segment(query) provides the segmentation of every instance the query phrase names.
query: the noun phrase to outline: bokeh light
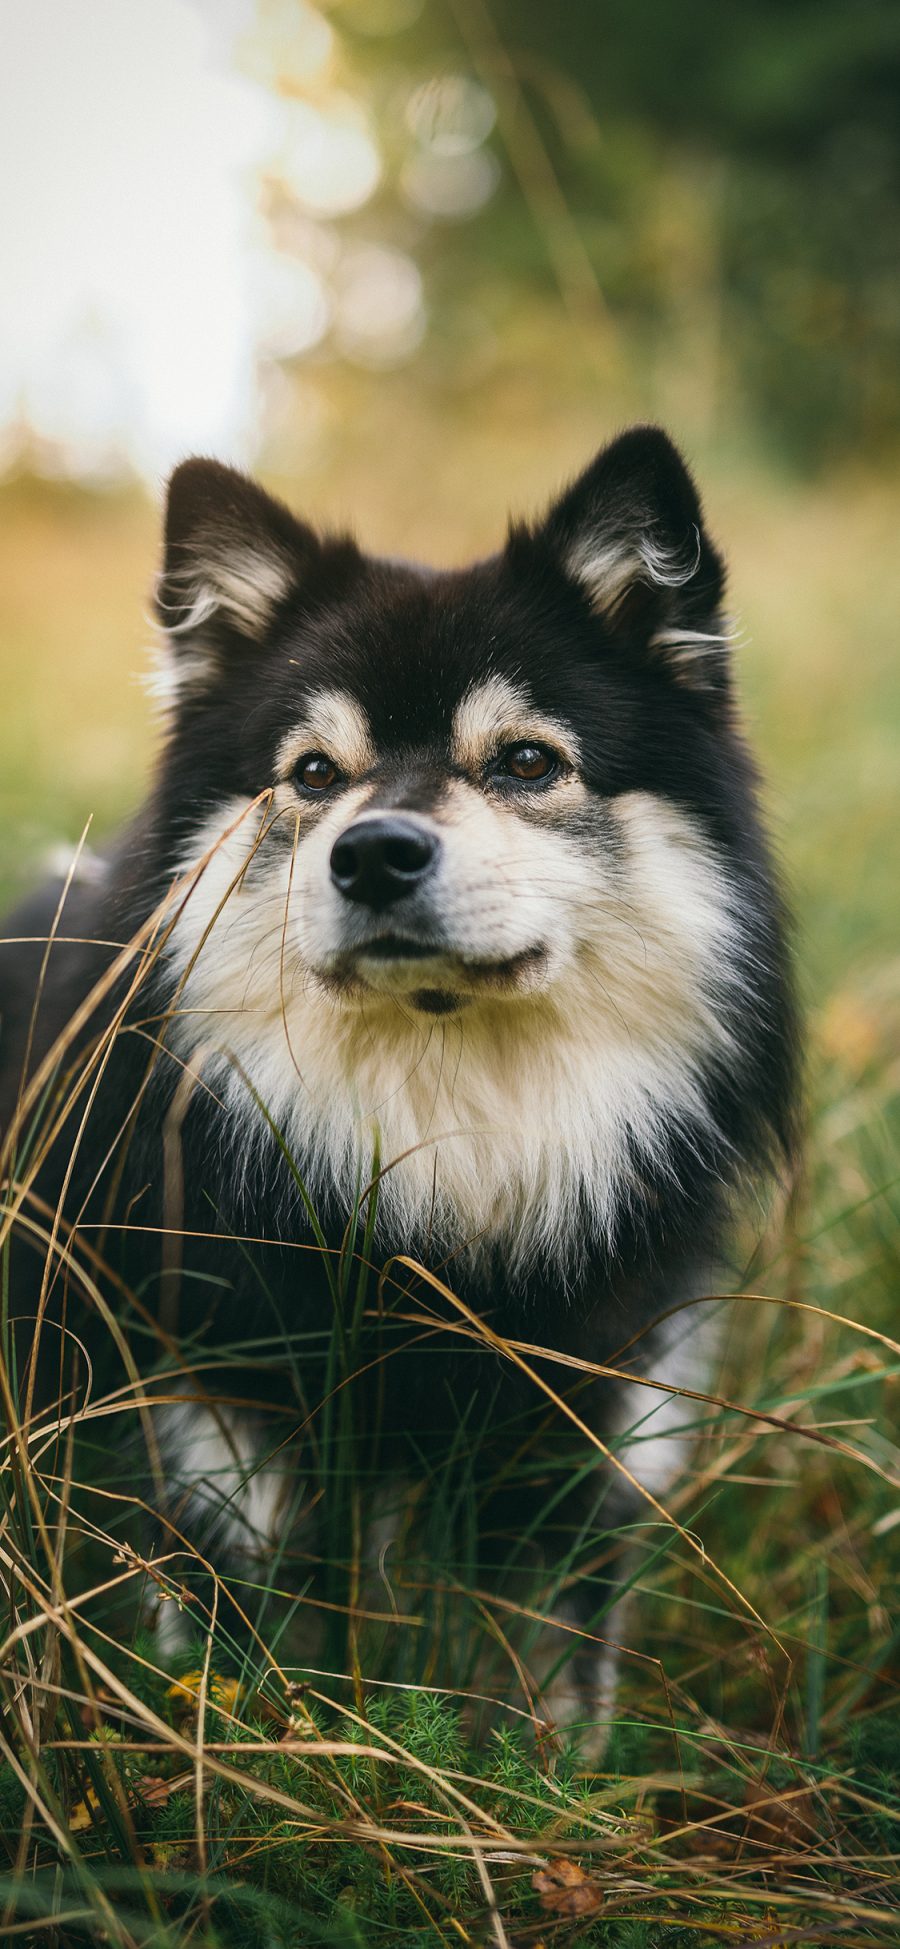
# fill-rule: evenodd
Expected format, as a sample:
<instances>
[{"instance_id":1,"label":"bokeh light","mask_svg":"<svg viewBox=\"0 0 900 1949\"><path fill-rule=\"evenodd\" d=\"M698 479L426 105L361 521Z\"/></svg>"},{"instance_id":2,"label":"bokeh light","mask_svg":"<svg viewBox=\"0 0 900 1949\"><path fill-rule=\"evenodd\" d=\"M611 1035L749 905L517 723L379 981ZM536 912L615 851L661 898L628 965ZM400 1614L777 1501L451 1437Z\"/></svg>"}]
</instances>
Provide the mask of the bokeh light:
<instances>
[{"instance_id":1,"label":"bokeh light","mask_svg":"<svg viewBox=\"0 0 900 1949\"><path fill-rule=\"evenodd\" d=\"M444 157L454 157L468 154L486 140L496 123L496 106L488 90L466 75L447 74L430 78L410 95L406 110L407 125L422 147Z\"/></svg>"},{"instance_id":2,"label":"bokeh light","mask_svg":"<svg viewBox=\"0 0 900 1949\"><path fill-rule=\"evenodd\" d=\"M341 350L360 363L381 366L399 363L419 345L426 325L421 275L412 259L403 253L377 245L362 245L345 253L336 278L336 331Z\"/></svg>"},{"instance_id":3,"label":"bokeh light","mask_svg":"<svg viewBox=\"0 0 900 1949\"><path fill-rule=\"evenodd\" d=\"M345 215L362 207L376 191L382 171L378 149L359 112L351 102L337 103L326 113L307 102L296 101L290 104L284 140L276 164L285 186L301 208L315 216L329 218Z\"/></svg>"}]
</instances>

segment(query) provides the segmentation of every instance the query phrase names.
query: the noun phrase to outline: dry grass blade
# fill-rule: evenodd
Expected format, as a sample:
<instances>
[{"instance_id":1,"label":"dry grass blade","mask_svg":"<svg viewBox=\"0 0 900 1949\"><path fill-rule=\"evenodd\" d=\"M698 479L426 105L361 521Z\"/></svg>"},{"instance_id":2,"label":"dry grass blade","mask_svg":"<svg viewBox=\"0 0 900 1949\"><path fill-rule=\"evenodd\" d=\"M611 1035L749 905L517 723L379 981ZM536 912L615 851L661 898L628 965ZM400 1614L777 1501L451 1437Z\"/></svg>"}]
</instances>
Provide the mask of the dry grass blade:
<instances>
[{"instance_id":1,"label":"dry grass blade","mask_svg":"<svg viewBox=\"0 0 900 1949\"><path fill-rule=\"evenodd\" d=\"M435 1275L404 1255L398 1255L396 1262L431 1286L466 1319L474 1332L496 1351L517 1365L534 1385L584 1437L613 1469L623 1477L647 1505L680 1535L684 1542L706 1562L706 1552L696 1538L678 1522L640 1481L621 1459L519 1353L514 1343L497 1334ZM713 1572L773 1642L789 1664L791 1657L779 1638L752 1603L719 1566L712 1564ZM553 1351L541 1349L541 1357L553 1361L556 1357Z\"/></svg>"}]
</instances>

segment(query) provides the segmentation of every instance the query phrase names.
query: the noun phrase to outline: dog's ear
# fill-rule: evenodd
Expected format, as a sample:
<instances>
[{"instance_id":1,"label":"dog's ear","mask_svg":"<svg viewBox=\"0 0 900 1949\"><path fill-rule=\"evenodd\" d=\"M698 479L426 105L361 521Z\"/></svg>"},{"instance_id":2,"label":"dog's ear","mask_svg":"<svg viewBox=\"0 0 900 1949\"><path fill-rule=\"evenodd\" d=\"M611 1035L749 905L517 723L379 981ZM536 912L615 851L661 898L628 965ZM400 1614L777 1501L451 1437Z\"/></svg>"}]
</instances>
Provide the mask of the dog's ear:
<instances>
[{"instance_id":1,"label":"dog's ear","mask_svg":"<svg viewBox=\"0 0 900 1949\"><path fill-rule=\"evenodd\" d=\"M176 469L169 483L165 520L163 565L156 591L156 613L167 633L184 681L201 684L232 653L263 642L278 608L318 565L323 545L288 509L243 474L213 460L189 459Z\"/></svg>"},{"instance_id":2,"label":"dog's ear","mask_svg":"<svg viewBox=\"0 0 900 1949\"><path fill-rule=\"evenodd\" d=\"M542 532L569 577L577 583L615 641L663 660L674 678L693 689L719 689L726 679L728 635L722 624L723 561L705 531L699 497L689 471L669 438L656 427L636 427L613 441L551 508Z\"/></svg>"}]
</instances>

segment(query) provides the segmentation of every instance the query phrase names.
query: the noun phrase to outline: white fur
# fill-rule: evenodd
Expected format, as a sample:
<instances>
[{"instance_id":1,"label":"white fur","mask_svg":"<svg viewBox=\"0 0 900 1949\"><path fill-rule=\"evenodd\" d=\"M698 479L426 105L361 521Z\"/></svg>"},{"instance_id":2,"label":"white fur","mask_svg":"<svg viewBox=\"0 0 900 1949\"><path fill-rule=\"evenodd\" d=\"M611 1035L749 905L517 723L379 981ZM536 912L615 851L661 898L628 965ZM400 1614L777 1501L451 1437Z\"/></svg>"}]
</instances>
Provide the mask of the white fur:
<instances>
[{"instance_id":1,"label":"white fur","mask_svg":"<svg viewBox=\"0 0 900 1949\"><path fill-rule=\"evenodd\" d=\"M604 1435L613 1451L640 1485L658 1500L663 1499L684 1474L697 1438L697 1426L705 1407L677 1390L707 1390L719 1339L718 1327L705 1309L701 1334L692 1311L677 1314L653 1334L652 1353L643 1371L672 1392L663 1391L636 1380L625 1382L616 1390L614 1420ZM616 1602L593 1631L586 1631L575 1608L563 1598L555 1603L529 1663L541 1682L541 1705L556 1729L575 1732L581 1752L595 1762L601 1759L614 1718L621 1658L618 1646L627 1641L630 1604L627 1596ZM630 1496L624 1507L617 1497L618 1522L658 1523L653 1508ZM613 1488L621 1493L622 1482L613 1478ZM568 1652L558 1671L553 1667Z\"/></svg>"},{"instance_id":2,"label":"white fur","mask_svg":"<svg viewBox=\"0 0 900 1949\"><path fill-rule=\"evenodd\" d=\"M694 685L702 686L708 673L705 666L721 658L734 644L734 631L729 627L716 631L700 631L676 627L657 630L650 639L650 648L660 650L676 673L685 675Z\"/></svg>"},{"instance_id":3,"label":"white fur","mask_svg":"<svg viewBox=\"0 0 900 1949\"><path fill-rule=\"evenodd\" d=\"M695 550L680 555L661 546L650 533L600 542L585 537L568 553L567 568L586 590L596 613L614 616L626 592L635 581L650 582L661 588L678 589L690 581L698 569L701 557L700 533L694 526ZM650 638L650 647L659 651L676 674L698 688L707 681L707 665L728 650L735 638L731 627L705 631L675 625L658 628Z\"/></svg>"},{"instance_id":4,"label":"white fur","mask_svg":"<svg viewBox=\"0 0 900 1949\"><path fill-rule=\"evenodd\" d=\"M704 1418L704 1406L678 1390L706 1391L719 1340L718 1327L704 1307L701 1333L697 1329L696 1315L690 1310L676 1315L654 1334L652 1358L646 1370L648 1377L673 1391L666 1392L637 1380L626 1383L617 1392L615 1418L609 1435L615 1452L638 1482L659 1500L681 1477L696 1439L698 1422ZM646 1517L653 1520L653 1510L645 1510Z\"/></svg>"},{"instance_id":5,"label":"white fur","mask_svg":"<svg viewBox=\"0 0 900 1949\"><path fill-rule=\"evenodd\" d=\"M432 896L453 951L436 952L434 962L358 962L360 986L344 996L328 986L354 921L329 880L328 860L335 838L366 805L365 786L312 813L280 785L267 815L233 800L199 832L186 867L197 875L168 950L178 1009L171 1033L181 1056L212 1044L203 1071L230 1111L235 1173L247 1167L251 1130L265 1131L234 1062L244 1071L287 1141L314 1195L334 1189L348 1202L358 1167L367 1172L378 1134L382 1165L394 1163L381 1188L381 1217L396 1240L435 1238L448 1247L498 1243L514 1267L540 1256L563 1272L576 1260L586 1212L609 1233L630 1184L630 1151L665 1166L671 1130L685 1119L707 1118L699 1071L705 1057L729 1054L722 1004L741 983L736 954L741 931L724 874L685 813L638 792L607 803L618 847L567 833L564 812L588 797L577 780L563 778L528 814L457 783L440 808L443 863ZM486 985L478 964L520 955L537 944L545 950L538 966L507 984ZM468 1002L457 1016L431 1019L416 1013L412 995L423 988L450 988ZM292 866L289 835L299 833Z\"/></svg>"},{"instance_id":6,"label":"white fur","mask_svg":"<svg viewBox=\"0 0 900 1949\"><path fill-rule=\"evenodd\" d=\"M580 538L567 557L567 569L587 590L593 606L600 612L614 610L621 600L626 588L636 580L647 581L664 588L678 588L691 580L701 561L701 544L699 531L693 526L694 544L690 552L681 554L660 544L650 532L623 535L602 540L591 535Z\"/></svg>"},{"instance_id":7,"label":"white fur","mask_svg":"<svg viewBox=\"0 0 900 1949\"><path fill-rule=\"evenodd\" d=\"M595 1629L587 1630L574 1607L563 1599L555 1604L528 1663L539 1684L538 1710L555 1731L573 1733L581 1756L596 1763L602 1758L614 1720L620 1663L620 1646L624 1612L621 1602L612 1607Z\"/></svg>"},{"instance_id":8,"label":"white fur","mask_svg":"<svg viewBox=\"0 0 900 1949\"><path fill-rule=\"evenodd\" d=\"M150 644L147 651L148 666L140 677L141 685L163 718L168 718L175 708L181 696L192 689L200 689L212 673L212 658L200 650L195 654L182 647L177 652L168 637L161 634L158 640Z\"/></svg>"},{"instance_id":9,"label":"white fur","mask_svg":"<svg viewBox=\"0 0 900 1949\"><path fill-rule=\"evenodd\" d=\"M217 612L224 611L243 632L254 640L261 639L276 608L288 592L292 578L290 564L273 553L240 545L220 543L215 546L198 546L182 570L176 572L174 579L183 583L185 594L190 600L187 612L176 625L168 625L171 636L189 636L201 629Z\"/></svg>"},{"instance_id":10,"label":"white fur","mask_svg":"<svg viewBox=\"0 0 900 1949\"><path fill-rule=\"evenodd\" d=\"M209 1406L188 1399L169 1402L156 1415L156 1432L174 1505L181 1497L190 1509L189 1527L195 1525L197 1510L202 1512L202 1530L233 1552L260 1552L275 1542L279 1510L284 1499L284 1484L280 1470L260 1462L263 1449L260 1431L248 1418L223 1405Z\"/></svg>"},{"instance_id":11,"label":"white fur","mask_svg":"<svg viewBox=\"0 0 900 1949\"><path fill-rule=\"evenodd\" d=\"M162 642L151 651L151 667L144 684L155 701L167 711L184 692L204 686L214 672L217 660L209 626L217 615L224 614L251 641L261 641L276 609L290 589L293 577L290 563L273 550L223 541L198 543L182 566L167 577L180 588L187 606L179 621L166 624Z\"/></svg>"},{"instance_id":12,"label":"white fur","mask_svg":"<svg viewBox=\"0 0 900 1949\"><path fill-rule=\"evenodd\" d=\"M108 861L84 844L77 850L68 841L60 840L47 848L43 857L43 865L48 875L70 880L70 884L97 887L103 884L109 872Z\"/></svg>"}]
</instances>

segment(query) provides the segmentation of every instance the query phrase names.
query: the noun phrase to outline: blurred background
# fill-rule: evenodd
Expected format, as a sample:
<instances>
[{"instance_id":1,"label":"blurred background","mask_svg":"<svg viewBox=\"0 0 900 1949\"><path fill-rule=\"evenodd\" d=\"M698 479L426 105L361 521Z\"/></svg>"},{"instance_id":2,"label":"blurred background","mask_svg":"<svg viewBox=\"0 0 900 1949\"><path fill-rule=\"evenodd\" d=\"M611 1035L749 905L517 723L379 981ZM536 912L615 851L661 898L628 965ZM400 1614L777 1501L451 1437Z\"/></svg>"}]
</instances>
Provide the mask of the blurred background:
<instances>
[{"instance_id":1,"label":"blurred background","mask_svg":"<svg viewBox=\"0 0 900 1949\"><path fill-rule=\"evenodd\" d=\"M138 799L157 735L142 685L161 486L172 463L196 449L252 466L306 515L351 523L371 546L452 561L496 545L508 511L532 511L620 425L640 416L663 420L701 473L713 528L730 556L746 709L770 779L770 805L799 912L804 978L825 1054L861 1077L897 1046L896 835L900 682L896 657L900 302L900 10L882 0L696 0L684 10L653 0L321 0L0 0L0 258L5 268L0 320L0 888L11 893L90 822L93 843Z\"/></svg>"},{"instance_id":2,"label":"blurred background","mask_svg":"<svg viewBox=\"0 0 900 1949\"><path fill-rule=\"evenodd\" d=\"M897 1694L900 1385L895 1342L900 1271L900 955L897 926L900 811L900 262L900 6L879 0L317 0L0 0L0 897L13 896L82 836L96 846L140 799L159 734L147 688L150 602L164 480L174 462L197 449L251 467L308 518L352 524L369 547L451 563L499 544L508 512L533 513L618 428L639 417L663 421L693 462L730 569L741 693L794 908L810 1047L806 1168L786 1224L766 1240L747 1278L786 1305L735 1306L724 1396L779 1412L781 1426L838 1428L844 1456L760 1424L721 1448L676 1505L797 1656L792 1726L806 1713L802 1750L849 1752L858 1719ZM741 1728L782 1723L782 1692L754 1635L730 1626L704 1571L654 1543L648 1584L663 1593L641 1642L695 1682L704 1741L709 1710ZM848 1861L865 1859L840 1825L831 1869L815 1871L830 1941ZM639 1711L659 1712L649 1658L630 1682ZM881 1738L894 1788L900 1739L894 1715ZM726 1793L744 1790L745 1731ZM767 1731L759 1781L771 1782Z\"/></svg>"}]
</instances>

